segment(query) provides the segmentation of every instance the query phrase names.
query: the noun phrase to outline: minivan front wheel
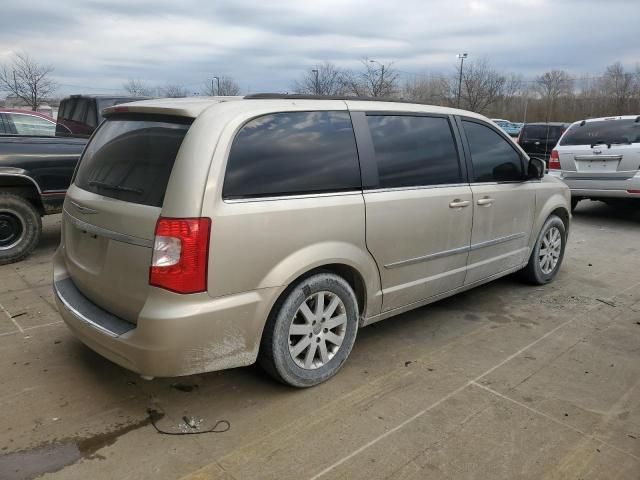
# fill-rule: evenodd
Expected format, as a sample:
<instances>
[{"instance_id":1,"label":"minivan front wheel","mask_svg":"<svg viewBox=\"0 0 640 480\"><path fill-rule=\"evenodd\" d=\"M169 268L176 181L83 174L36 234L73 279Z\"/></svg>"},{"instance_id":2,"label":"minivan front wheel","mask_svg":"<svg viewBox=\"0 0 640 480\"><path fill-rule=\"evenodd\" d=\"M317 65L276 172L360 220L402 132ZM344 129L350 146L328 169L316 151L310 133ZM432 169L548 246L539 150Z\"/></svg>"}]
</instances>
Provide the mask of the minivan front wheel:
<instances>
[{"instance_id":1,"label":"minivan front wheel","mask_svg":"<svg viewBox=\"0 0 640 480\"><path fill-rule=\"evenodd\" d=\"M553 280L559 269L563 259L566 243L566 228L564 223L557 215L551 215L546 221L541 230L535 244L528 263L522 272L525 279L531 283L539 285L546 284Z\"/></svg>"},{"instance_id":2,"label":"minivan front wheel","mask_svg":"<svg viewBox=\"0 0 640 480\"><path fill-rule=\"evenodd\" d=\"M336 374L350 353L354 343L358 326L358 306L356 297L350 285L339 276L328 273L321 273L305 278L293 287L269 318L262 338L259 362L266 371L281 382L297 387L309 387L323 382Z\"/></svg>"}]
</instances>

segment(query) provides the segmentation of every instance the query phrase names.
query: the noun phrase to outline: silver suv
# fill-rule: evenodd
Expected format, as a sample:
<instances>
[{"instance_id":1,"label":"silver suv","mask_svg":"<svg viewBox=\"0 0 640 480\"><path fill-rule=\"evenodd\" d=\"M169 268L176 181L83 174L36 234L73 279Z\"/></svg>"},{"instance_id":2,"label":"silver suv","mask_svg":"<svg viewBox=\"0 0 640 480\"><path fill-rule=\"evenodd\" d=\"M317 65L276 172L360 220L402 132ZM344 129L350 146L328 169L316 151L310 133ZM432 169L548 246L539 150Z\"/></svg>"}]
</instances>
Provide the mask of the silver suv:
<instances>
[{"instance_id":1,"label":"silver suv","mask_svg":"<svg viewBox=\"0 0 640 480\"><path fill-rule=\"evenodd\" d=\"M549 173L561 179L570 187L572 194L572 208L583 198L595 199L640 198L640 115L588 119L573 123L562 136L552 153L549 163Z\"/></svg>"},{"instance_id":2,"label":"silver suv","mask_svg":"<svg viewBox=\"0 0 640 480\"><path fill-rule=\"evenodd\" d=\"M560 268L570 222L570 191L558 180L544 175L544 162L528 158L508 136L482 116L470 112L416 104L346 99L319 99L290 96L256 95L234 98L150 100L105 109L106 118L87 145L64 203L61 245L54 258L54 287L59 309L69 328L87 345L113 361L144 376L178 376L259 363L278 380L299 387L315 385L335 375L353 348L358 328L520 270L529 281L540 285L552 280Z\"/></svg>"}]
</instances>

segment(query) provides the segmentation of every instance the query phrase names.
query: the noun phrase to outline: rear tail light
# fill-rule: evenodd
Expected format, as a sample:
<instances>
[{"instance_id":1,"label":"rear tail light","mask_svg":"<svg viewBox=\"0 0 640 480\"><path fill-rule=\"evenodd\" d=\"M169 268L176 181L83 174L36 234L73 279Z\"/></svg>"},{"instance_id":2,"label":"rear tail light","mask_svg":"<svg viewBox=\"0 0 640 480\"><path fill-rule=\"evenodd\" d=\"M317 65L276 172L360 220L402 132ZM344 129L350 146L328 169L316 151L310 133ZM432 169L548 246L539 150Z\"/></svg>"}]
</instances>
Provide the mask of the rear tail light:
<instances>
[{"instance_id":1,"label":"rear tail light","mask_svg":"<svg viewBox=\"0 0 640 480\"><path fill-rule=\"evenodd\" d=\"M627 190L628 193L633 194L640 194L640 189L631 189Z\"/></svg>"},{"instance_id":2,"label":"rear tail light","mask_svg":"<svg viewBox=\"0 0 640 480\"><path fill-rule=\"evenodd\" d=\"M150 285L166 289L178 293L186 294L207 291L207 269L211 220L207 218L168 218L160 217L156 226L152 262L150 269L149 281Z\"/></svg>"},{"instance_id":3,"label":"rear tail light","mask_svg":"<svg viewBox=\"0 0 640 480\"><path fill-rule=\"evenodd\" d=\"M560 170L561 168L560 162L559 155L558 151L554 149L555 150L552 150L548 166L549 170Z\"/></svg>"}]
</instances>

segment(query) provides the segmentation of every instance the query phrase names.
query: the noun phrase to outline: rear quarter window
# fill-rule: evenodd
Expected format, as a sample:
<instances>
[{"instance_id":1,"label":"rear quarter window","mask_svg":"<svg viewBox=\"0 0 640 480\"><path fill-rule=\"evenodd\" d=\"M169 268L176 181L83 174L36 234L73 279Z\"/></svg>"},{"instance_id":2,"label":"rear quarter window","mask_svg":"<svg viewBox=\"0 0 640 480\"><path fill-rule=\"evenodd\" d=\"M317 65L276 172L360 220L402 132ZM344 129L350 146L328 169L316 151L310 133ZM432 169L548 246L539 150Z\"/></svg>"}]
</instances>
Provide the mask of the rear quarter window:
<instances>
[{"instance_id":1,"label":"rear quarter window","mask_svg":"<svg viewBox=\"0 0 640 480\"><path fill-rule=\"evenodd\" d=\"M223 198L230 199L348 191L361 188L360 171L355 139L350 117L347 111L310 111L306 112L284 112L265 115L249 121L243 126L234 139L229 155L223 188Z\"/></svg>"},{"instance_id":2,"label":"rear quarter window","mask_svg":"<svg viewBox=\"0 0 640 480\"><path fill-rule=\"evenodd\" d=\"M114 117L106 120L96 131L82 156L74 182L80 188L104 196L128 202L157 207L161 207L163 202L170 175L179 149L193 119L174 117L132 116Z\"/></svg>"}]
</instances>

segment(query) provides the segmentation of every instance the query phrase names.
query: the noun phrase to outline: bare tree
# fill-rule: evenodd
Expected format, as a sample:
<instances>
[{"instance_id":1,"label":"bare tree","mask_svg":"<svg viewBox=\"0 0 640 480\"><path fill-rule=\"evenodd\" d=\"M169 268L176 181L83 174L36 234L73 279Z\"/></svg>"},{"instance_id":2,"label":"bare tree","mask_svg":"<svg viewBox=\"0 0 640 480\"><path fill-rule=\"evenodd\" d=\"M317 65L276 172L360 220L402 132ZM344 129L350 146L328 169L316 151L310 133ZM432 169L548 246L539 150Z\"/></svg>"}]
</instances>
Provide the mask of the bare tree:
<instances>
[{"instance_id":1,"label":"bare tree","mask_svg":"<svg viewBox=\"0 0 640 480\"><path fill-rule=\"evenodd\" d=\"M394 97L399 91L398 85L399 75L393 68L393 63L383 64L373 60L365 59L362 61L363 69L359 71L355 71L345 72L344 78L347 91L357 96L384 97Z\"/></svg>"},{"instance_id":2,"label":"bare tree","mask_svg":"<svg viewBox=\"0 0 640 480\"><path fill-rule=\"evenodd\" d=\"M437 105L446 105L449 101L448 95L449 93L449 84L447 79L440 75L425 76L418 77L405 83L402 96L408 100Z\"/></svg>"},{"instance_id":3,"label":"bare tree","mask_svg":"<svg viewBox=\"0 0 640 480\"><path fill-rule=\"evenodd\" d=\"M495 103L502 95L507 81L506 77L491 66L487 60L481 59L482 60L470 61L465 64L462 74L462 81L461 96L462 106L474 112L482 113ZM450 85L456 86L459 73L459 69L456 74L451 77Z\"/></svg>"},{"instance_id":4,"label":"bare tree","mask_svg":"<svg viewBox=\"0 0 640 480\"><path fill-rule=\"evenodd\" d=\"M205 84L201 94L208 96L232 96L239 95L240 92L240 88L237 82L231 77L225 76L221 76L217 80L213 79Z\"/></svg>"},{"instance_id":5,"label":"bare tree","mask_svg":"<svg viewBox=\"0 0 640 480\"><path fill-rule=\"evenodd\" d=\"M179 98L188 96L188 92L186 88L179 84L173 84L169 83L159 89L162 96L169 98Z\"/></svg>"},{"instance_id":6,"label":"bare tree","mask_svg":"<svg viewBox=\"0 0 640 480\"><path fill-rule=\"evenodd\" d=\"M572 79L566 71L560 70L553 70L544 73L536 79L536 89L545 101L547 105L547 119L553 117L555 113L555 108L559 99L563 96L567 96L573 94L574 84Z\"/></svg>"},{"instance_id":7,"label":"bare tree","mask_svg":"<svg viewBox=\"0 0 640 480\"><path fill-rule=\"evenodd\" d=\"M636 92L636 80L633 74L625 72L623 65L619 61L606 68L604 75L601 82L601 86L604 96L610 99L613 109L612 114L623 114L629 102Z\"/></svg>"},{"instance_id":8,"label":"bare tree","mask_svg":"<svg viewBox=\"0 0 640 480\"><path fill-rule=\"evenodd\" d=\"M129 94L136 97L141 96L141 97L148 96L152 96L154 92L154 88L150 86L142 80L136 79L130 79L125 83L123 85L123 89Z\"/></svg>"},{"instance_id":9,"label":"bare tree","mask_svg":"<svg viewBox=\"0 0 640 480\"><path fill-rule=\"evenodd\" d=\"M305 72L300 80L294 82L293 89L296 93L305 94L312 94L326 96L331 96L344 95L347 89L345 82L345 76L343 71L330 62L324 62L314 66L314 68Z\"/></svg>"},{"instance_id":10,"label":"bare tree","mask_svg":"<svg viewBox=\"0 0 640 480\"><path fill-rule=\"evenodd\" d=\"M5 65L0 66L0 88L21 99L29 105L35 111L40 103L44 99L55 91L56 85L54 81L50 79L50 73L55 69L50 65L43 65L38 63L25 52L14 54L10 63Z\"/></svg>"}]
</instances>

